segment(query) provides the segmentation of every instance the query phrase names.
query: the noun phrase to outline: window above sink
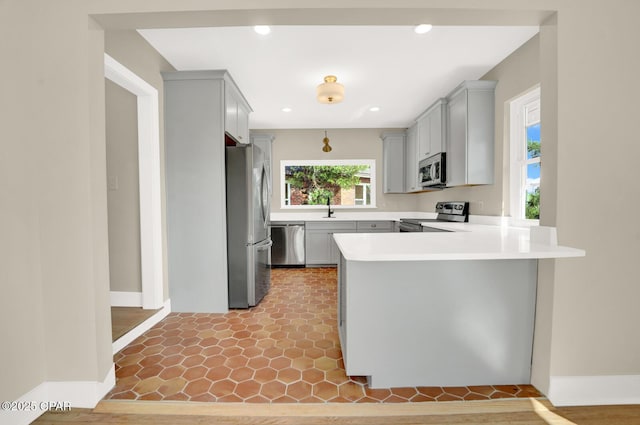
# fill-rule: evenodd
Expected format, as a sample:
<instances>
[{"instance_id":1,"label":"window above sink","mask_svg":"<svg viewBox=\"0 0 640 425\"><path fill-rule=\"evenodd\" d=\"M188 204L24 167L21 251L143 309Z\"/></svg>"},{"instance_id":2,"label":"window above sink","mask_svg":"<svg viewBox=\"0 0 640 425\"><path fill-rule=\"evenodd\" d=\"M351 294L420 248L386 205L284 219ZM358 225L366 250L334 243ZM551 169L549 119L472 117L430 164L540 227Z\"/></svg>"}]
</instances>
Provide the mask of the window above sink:
<instances>
[{"instance_id":1,"label":"window above sink","mask_svg":"<svg viewBox=\"0 0 640 425\"><path fill-rule=\"evenodd\" d=\"M375 199L376 188L375 175L375 160L365 159L357 159L355 160L284 160L280 161L281 185L281 208L286 209L303 209L326 208L328 198L330 198L331 207L342 208L375 208L376 204Z\"/></svg>"}]
</instances>

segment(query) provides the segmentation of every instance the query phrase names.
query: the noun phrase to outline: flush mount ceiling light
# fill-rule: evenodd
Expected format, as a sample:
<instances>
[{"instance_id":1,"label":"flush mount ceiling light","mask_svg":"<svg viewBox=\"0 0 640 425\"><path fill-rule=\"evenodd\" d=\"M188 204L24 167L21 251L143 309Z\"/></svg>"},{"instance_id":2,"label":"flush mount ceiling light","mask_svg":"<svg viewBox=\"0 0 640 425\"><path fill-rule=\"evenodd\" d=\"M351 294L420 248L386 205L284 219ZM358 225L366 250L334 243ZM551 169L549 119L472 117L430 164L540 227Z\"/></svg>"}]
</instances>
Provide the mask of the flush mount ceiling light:
<instances>
[{"instance_id":1,"label":"flush mount ceiling light","mask_svg":"<svg viewBox=\"0 0 640 425\"><path fill-rule=\"evenodd\" d=\"M258 25L254 26L254 31L259 34L262 35L266 35L270 33L271 31L270 27L266 25Z\"/></svg>"},{"instance_id":2,"label":"flush mount ceiling light","mask_svg":"<svg viewBox=\"0 0 640 425\"><path fill-rule=\"evenodd\" d=\"M337 83L337 77L332 75L324 76L324 83L317 86L317 100L321 103L330 104L337 103L341 102L344 98L344 85Z\"/></svg>"},{"instance_id":3,"label":"flush mount ceiling light","mask_svg":"<svg viewBox=\"0 0 640 425\"><path fill-rule=\"evenodd\" d=\"M380 108L376 106L369 108L369 111L373 112L377 112L380 111Z\"/></svg>"},{"instance_id":4,"label":"flush mount ceiling light","mask_svg":"<svg viewBox=\"0 0 640 425\"><path fill-rule=\"evenodd\" d=\"M286 112L287 113L292 111L292 108L288 107L283 107L282 110L282 112Z\"/></svg>"},{"instance_id":5,"label":"flush mount ceiling light","mask_svg":"<svg viewBox=\"0 0 640 425\"><path fill-rule=\"evenodd\" d=\"M424 34L432 30L432 25L430 24L420 24L415 27L414 30L417 34Z\"/></svg>"},{"instance_id":6,"label":"flush mount ceiling light","mask_svg":"<svg viewBox=\"0 0 640 425\"><path fill-rule=\"evenodd\" d=\"M327 136L327 132L325 129L325 138L324 136L323 141L324 147L323 145L322 151L326 153L330 152L332 149L330 145L329 144L330 141L328 137Z\"/></svg>"}]
</instances>

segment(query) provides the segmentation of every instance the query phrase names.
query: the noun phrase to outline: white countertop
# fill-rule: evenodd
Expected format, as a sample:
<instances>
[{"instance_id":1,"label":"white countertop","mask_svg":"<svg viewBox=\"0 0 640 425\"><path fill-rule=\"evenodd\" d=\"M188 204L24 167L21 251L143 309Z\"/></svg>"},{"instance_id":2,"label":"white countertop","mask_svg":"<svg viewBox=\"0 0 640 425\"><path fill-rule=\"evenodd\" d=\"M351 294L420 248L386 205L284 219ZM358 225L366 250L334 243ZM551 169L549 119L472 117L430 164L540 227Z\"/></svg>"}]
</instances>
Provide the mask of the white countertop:
<instances>
[{"instance_id":1,"label":"white countertop","mask_svg":"<svg viewBox=\"0 0 640 425\"><path fill-rule=\"evenodd\" d=\"M334 234L334 238L344 257L351 261L408 261L510 259L533 259L578 257L585 256L584 250L557 245L555 228L543 227L522 228L465 223L429 223L425 225L454 231L450 232L420 233L354 233Z\"/></svg>"},{"instance_id":2,"label":"white countertop","mask_svg":"<svg viewBox=\"0 0 640 425\"><path fill-rule=\"evenodd\" d=\"M384 220L397 221L401 218L434 218L438 215L436 213L418 212L396 212L356 211L346 211L334 210L334 215L330 218L326 217L327 213L326 209L322 210L318 210L298 212L279 212L270 214L270 221L275 222L302 221L355 221Z\"/></svg>"}]
</instances>

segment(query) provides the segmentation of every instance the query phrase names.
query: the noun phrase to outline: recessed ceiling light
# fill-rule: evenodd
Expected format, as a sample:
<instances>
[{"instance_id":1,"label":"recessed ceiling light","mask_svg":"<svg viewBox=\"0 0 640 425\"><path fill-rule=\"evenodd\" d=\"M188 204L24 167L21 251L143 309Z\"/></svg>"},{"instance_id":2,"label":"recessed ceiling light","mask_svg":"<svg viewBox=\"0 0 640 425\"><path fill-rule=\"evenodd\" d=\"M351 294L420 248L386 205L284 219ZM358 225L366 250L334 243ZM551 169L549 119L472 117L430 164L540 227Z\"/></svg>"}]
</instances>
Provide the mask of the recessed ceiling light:
<instances>
[{"instance_id":1,"label":"recessed ceiling light","mask_svg":"<svg viewBox=\"0 0 640 425\"><path fill-rule=\"evenodd\" d=\"M420 24L415 27L414 30L417 34L424 34L432 30L432 25L430 24Z\"/></svg>"},{"instance_id":2,"label":"recessed ceiling light","mask_svg":"<svg viewBox=\"0 0 640 425\"><path fill-rule=\"evenodd\" d=\"M254 31L257 33L262 35L266 35L270 33L271 31L270 27L266 25L258 25L254 26Z\"/></svg>"},{"instance_id":3,"label":"recessed ceiling light","mask_svg":"<svg viewBox=\"0 0 640 425\"><path fill-rule=\"evenodd\" d=\"M380 111L380 108L376 106L372 107L368 110L372 112L376 112Z\"/></svg>"},{"instance_id":4,"label":"recessed ceiling light","mask_svg":"<svg viewBox=\"0 0 640 425\"><path fill-rule=\"evenodd\" d=\"M287 107L283 107L285 108L282 108L282 112L291 112L292 110L292 108Z\"/></svg>"}]
</instances>

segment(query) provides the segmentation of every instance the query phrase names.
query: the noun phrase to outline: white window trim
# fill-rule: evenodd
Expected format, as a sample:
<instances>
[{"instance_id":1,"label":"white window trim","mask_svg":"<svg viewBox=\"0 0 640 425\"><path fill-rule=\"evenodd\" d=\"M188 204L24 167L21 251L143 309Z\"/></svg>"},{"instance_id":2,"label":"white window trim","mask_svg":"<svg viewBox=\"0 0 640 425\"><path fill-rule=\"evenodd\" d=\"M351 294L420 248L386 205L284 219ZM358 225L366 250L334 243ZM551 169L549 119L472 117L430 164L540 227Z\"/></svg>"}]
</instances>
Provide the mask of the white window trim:
<instances>
[{"instance_id":1,"label":"white window trim","mask_svg":"<svg viewBox=\"0 0 640 425\"><path fill-rule=\"evenodd\" d=\"M326 205L285 205L284 192L285 194L285 167L290 166L330 165L367 165L370 169L371 180L370 184L371 190L371 205L331 205L332 209L365 209L376 208L376 177L375 160L371 159L361 160L356 159L352 160L280 160L280 184L281 194L280 199L281 209L321 209L326 208Z\"/></svg>"},{"instance_id":2,"label":"white window trim","mask_svg":"<svg viewBox=\"0 0 640 425\"><path fill-rule=\"evenodd\" d=\"M283 186L282 195L283 200L282 201L283 205L288 206L290 205L291 199L290 201L291 189L291 185L285 182Z\"/></svg>"},{"instance_id":3,"label":"white window trim","mask_svg":"<svg viewBox=\"0 0 640 425\"><path fill-rule=\"evenodd\" d=\"M361 183L355 186L362 186L363 188L363 198L359 198L355 197L354 199L355 201L360 200L362 200L364 204L368 200L366 199L371 198L371 184L369 183ZM367 192L366 188L369 187L369 197L367 197Z\"/></svg>"},{"instance_id":4,"label":"white window trim","mask_svg":"<svg viewBox=\"0 0 640 425\"><path fill-rule=\"evenodd\" d=\"M510 193L510 211L513 225L538 225L540 220L534 219L524 219L525 213L524 207L525 201L524 196L526 181L526 165L532 161L527 161L525 144L522 141L522 136L525 132L526 126L524 112L527 105L540 100L540 86L536 87L519 97L510 102Z\"/></svg>"}]
</instances>

